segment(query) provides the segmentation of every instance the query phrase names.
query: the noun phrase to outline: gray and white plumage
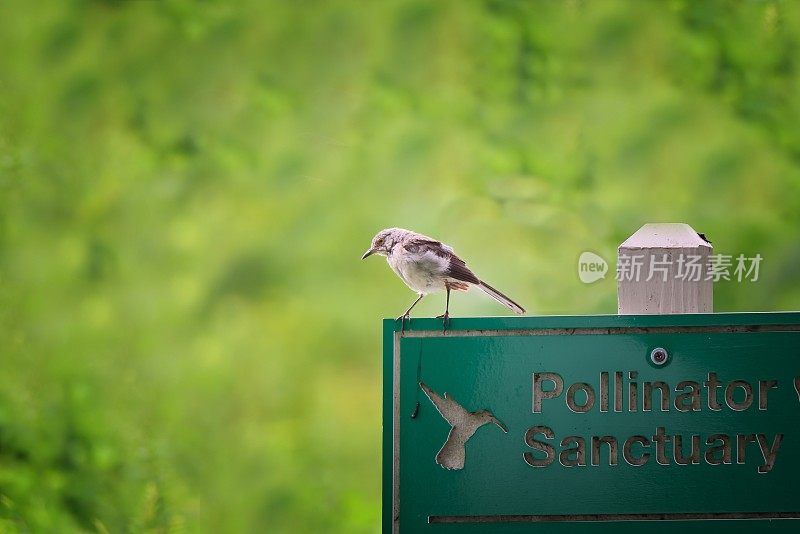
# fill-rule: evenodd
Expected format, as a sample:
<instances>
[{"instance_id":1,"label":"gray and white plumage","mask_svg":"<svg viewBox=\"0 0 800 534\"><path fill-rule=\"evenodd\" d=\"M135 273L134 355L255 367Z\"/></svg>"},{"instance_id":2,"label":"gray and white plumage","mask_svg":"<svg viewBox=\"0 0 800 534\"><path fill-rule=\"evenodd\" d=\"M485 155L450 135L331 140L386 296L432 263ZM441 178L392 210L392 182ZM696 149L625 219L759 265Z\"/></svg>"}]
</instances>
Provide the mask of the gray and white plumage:
<instances>
[{"instance_id":1,"label":"gray and white plumage","mask_svg":"<svg viewBox=\"0 0 800 534\"><path fill-rule=\"evenodd\" d=\"M390 228L381 231L373 238L370 248L363 254L362 259L374 254L386 256L389 265L405 284L419 295L418 301L423 296L436 291L447 290L449 295L450 290L466 290L473 285L479 288L488 295L518 314L526 313L524 308L502 293L481 280L470 270L462 259L457 256L451 247L431 237L401 228ZM405 316L411 311L410 307Z\"/></svg>"},{"instance_id":2,"label":"gray and white plumage","mask_svg":"<svg viewBox=\"0 0 800 534\"><path fill-rule=\"evenodd\" d=\"M419 386L435 406L442 417L450 424L451 428L446 441L436 456L436 463L446 469L464 469L466 453L466 443L482 425L492 423L496 425L507 434L507 428L488 410L479 410L475 412L470 412L464 408L446 392L441 397L424 383L420 382Z\"/></svg>"}]
</instances>

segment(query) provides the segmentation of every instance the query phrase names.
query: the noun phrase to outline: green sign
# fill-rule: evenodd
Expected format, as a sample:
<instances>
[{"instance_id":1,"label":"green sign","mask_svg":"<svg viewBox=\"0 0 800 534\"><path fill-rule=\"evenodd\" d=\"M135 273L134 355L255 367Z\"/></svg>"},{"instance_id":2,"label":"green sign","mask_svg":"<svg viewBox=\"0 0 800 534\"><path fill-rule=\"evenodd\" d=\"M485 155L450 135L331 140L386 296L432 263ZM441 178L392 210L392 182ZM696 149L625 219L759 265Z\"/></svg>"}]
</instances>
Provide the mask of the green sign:
<instances>
[{"instance_id":1,"label":"green sign","mask_svg":"<svg viewBox=\"0 0 800 534\"><path fill-rule=\"evenodd\" d=\"M765 528L798 531L800 520L800 313L752 313L655 316L584 316L452 319L445 334L438 319L413 319L402 334L394 320L384 322L384 532L565 532L607 529L708 531Z\"/></svg>"}]
</instances>

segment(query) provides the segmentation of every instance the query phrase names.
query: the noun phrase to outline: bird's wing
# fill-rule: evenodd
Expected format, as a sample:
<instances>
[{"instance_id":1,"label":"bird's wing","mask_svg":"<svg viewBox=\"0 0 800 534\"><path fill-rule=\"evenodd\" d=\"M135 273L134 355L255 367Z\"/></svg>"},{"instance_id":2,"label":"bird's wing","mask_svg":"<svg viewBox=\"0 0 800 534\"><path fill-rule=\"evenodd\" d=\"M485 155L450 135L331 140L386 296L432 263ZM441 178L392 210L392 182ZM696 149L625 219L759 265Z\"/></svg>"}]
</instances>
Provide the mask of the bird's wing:
<instances>
[{"instance_id":1,"label":"bird's wing","mask_svg":"<svg viewBox=\"0 0 800 534\"><path fill-rule=\"evenodd\" d=\"M464 421L470 413L459 404L446 392L443 397L439 395L431 389L425 384L420 381L420 387L435 406L444 419L452 426Z\"/></svg>"},{"instance_id":2,"label":"bird's wing","mask_svg":"<svg viewBox=\"0 0 800 534\"><path fill-rule=\"evenodd\" d=\"M423 254L430 252L442 258L448 258L453 252L452 248L436 240L419 235L414 235L407 238L403 244L405 250L413 254Z\"/></svg>"},{"instance_id":3,"label":"bird's wing","mask_svg":"<svg viewBox=\"0 0 800 534\"><path fill-rule=\"evenodd\" d=\"M404 240L402 246L408 257L411 261L406 263L414 264L416 269L420 269L431 274L441 275L445 273L449 265L448 252L441 243L415 235Z\"/></svg>"},{"instance_id":4,"label":"bird's wing","mask_svg":"<svg viewBox=\"0 0 800 534\"><path fill-rule=\"evenodd\" d=\"M450 258L450 263L446 273L450 277L460 281L467 282L474 284L480 284L480 280L478 278L466 265L464 261L454 254L452 254Z\"/></svg>"},{"instance_id":5,"label":"bird's wing","mask_svg":"<svg viewBox=\"0 0 800 534\"><path fill-rule=\"evenodd\" d=\"M422 236L415 236L407 241L403 246L407 251L422 256L429 253L449 261L446 265L444 274L449 277L461 281L476 284L480 284L478 277L467 267L465 262L455 254L451 247L438 241Z\"/></svg>"}]
</instances>

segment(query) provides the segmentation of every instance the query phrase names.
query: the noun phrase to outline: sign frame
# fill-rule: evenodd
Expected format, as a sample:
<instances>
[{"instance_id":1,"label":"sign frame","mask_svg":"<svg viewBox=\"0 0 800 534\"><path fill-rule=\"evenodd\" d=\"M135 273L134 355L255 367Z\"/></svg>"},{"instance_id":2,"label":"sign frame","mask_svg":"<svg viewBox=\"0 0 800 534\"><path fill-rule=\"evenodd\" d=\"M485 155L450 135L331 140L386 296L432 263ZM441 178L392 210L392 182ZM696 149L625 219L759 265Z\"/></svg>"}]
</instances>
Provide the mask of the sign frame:
<instances>
[{"instance_id":1,"label":"sign frame","mask_svg":"<svg viewBox=\"0 0 800 534\"><path fill-rule=\"evenodd\" d=\"M443 333L441 320L425 318L407 321L404 333L400 331L400 323L390 318L383 321L384 361L383 390L383 532L409 532L408 527L402 528L400 521L401 502L399 489L400 465L399 435L410 414L400 414L400 382L401 340L405 338L523 336L576 336L587 335L711 333L729 334L767 332L800 332L800 312L747 312L702 314L555 316L452 318L447 331ZM612 527L616 530L673 530L676 526L685 531L705 531L713 527L736 531L767 526L793 532L800 524L800 495L796 512L756 513L732 512L728 513L644 514L575 514L568 516L522 516L506 517L502 520L471 521L458 524L425 526L424 531L451 530L456 527L461 532L522 532L535 528L537 532L558 532L570 530L592 531Z\"/></svg>"}]
</instances>

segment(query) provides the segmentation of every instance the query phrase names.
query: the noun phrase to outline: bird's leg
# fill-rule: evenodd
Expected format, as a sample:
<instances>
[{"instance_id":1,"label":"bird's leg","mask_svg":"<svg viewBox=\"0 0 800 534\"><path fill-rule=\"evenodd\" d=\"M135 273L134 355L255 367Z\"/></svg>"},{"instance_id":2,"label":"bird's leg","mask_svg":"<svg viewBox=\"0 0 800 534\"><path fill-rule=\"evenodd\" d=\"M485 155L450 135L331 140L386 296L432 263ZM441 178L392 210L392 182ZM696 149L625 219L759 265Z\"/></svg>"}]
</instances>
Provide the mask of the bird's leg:
<instances>
[{"instance_id":1,"label":"bird's leg","mask_svg":"<svg viewBox=\"0 0 800 534\"><path fill-rule=\"evenodd\" d=\"M419 301L423 298L424 294L420 293L417 298L412 304L404 313L403 315L399 316L396 320L401 321L401 334L404 332L405 320L410 318L410 312Z\"/></svg>"},{"instance_id":2,"label":"bird's leg","mask_svg":"<svg viewBox=\"0 0 800 534\"><path fill-rule=\"evenodd\" d=\"M446 284L446 290L447 294L446 299L446 308L445 313L436 318L443 318L443 333L447 330L449 319L449 306L450 292L451 290L449 284Z\"/></svg>"}]
</instances>

